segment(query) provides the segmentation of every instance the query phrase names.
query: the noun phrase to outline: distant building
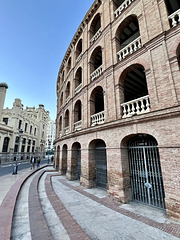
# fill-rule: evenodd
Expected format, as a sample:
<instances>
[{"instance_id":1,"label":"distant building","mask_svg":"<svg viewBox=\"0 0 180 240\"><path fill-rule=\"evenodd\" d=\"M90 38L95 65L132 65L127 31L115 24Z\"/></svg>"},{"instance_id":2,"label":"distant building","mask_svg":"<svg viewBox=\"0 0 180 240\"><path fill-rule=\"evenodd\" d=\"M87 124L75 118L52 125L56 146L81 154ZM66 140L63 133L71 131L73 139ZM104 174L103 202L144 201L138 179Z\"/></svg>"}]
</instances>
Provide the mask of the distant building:
<instances>
[{"instance_id":1,"label":"distant building","mask_svg":"<svg viewBox=\"0 0 180 240\"><path fill-rule=\"evenodd\" d=\"M44 155L45 151L46 133L49 116L49 112L44 110L44 105L40 104L38 108L32 107L27 107L24 109L20 99L15 99L12 109L7 108L2 110L0 118L1 125L0 130L0 152L1 162L6 161L10 161L15 160L18 149L19 135L19 130L24 131L21 137L21 141L19 147L19 151L20 155L19 159L24 160L30 158L32 154Z\"/></svg>"},{"instance_id":2,"label":"distant building","mask_svg":"<svg viewBox=\"0 0 180 240\"><path fill-rule=\"evenodd\" d=\"M165 210L168 216L180 221L180 114L180 0L159 0L154 1L148 0L135 1L121 0L95 0L93 4L83 19L66 52L57 77L57 124L55 144L55 167L70 180L79 179L80 184L88 188L97 187L107 190L109 196L121 202L135 201Z\"/></svg>"},{"instance_id":3,"label":"distant building","mask_svg":"<svg viewBox=\"0 0 180 240\"><path fill-rule=\"evenodd\" d=\"M56 127L55 121L49 119L48 123L47 124L47 128L46 141L45 148L46 152L49 151L53 151L54 147L53 143L55 139Z\"/></svg>"}]
</instances>

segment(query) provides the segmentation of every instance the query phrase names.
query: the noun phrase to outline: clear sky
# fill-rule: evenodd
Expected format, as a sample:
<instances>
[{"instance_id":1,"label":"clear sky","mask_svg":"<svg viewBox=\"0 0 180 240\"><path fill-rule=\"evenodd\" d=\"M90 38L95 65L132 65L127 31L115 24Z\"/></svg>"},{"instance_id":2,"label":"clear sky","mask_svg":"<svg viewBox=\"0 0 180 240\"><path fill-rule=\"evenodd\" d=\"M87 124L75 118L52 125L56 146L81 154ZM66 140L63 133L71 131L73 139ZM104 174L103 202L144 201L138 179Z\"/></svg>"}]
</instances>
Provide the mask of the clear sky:
<instances>
[{"instance_id":1,"label":"clear sky","mask_svg":"<svg viewBox=\"0 0 180 240\"><path fill-rule=\"evenodd\" d=\"M15 98L20 98L25 109L26 106L31 107L35 106L37 108L40 104L44 104L46 110L50 111L50 116L53 121L56 117L56 83L58 71L65 53L75 33L83 19L86 13L94 2L94 0L0 0L0 82L6 82L9 88L8 88L4 107L12 108L13 103Z\"/></svg>"}]
</instances>

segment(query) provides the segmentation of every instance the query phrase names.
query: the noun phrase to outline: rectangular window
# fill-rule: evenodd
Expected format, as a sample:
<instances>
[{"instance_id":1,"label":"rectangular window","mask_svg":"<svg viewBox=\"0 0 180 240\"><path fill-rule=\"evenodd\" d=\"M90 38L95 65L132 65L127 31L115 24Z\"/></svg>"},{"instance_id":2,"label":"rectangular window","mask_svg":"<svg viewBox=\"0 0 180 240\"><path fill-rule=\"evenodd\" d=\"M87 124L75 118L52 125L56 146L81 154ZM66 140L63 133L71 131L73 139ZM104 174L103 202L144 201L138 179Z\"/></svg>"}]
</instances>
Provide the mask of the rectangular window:
<instances>
[{"instance_id":1,"label":"rectangular window","mask_svg":"<svg viewBox=\"0 0 180 240\"><path fill-rule=\"evenodd\" d=\"M7 125L8 125L8 118L3 118L3 122Z\"/></svg>"},{"instance_id":2,"label":"rectangular window","mask_svg":"<svg viewBox=\"0 0 180 240\"><path fill-rule=\"evenodd\" d=\"M25 131L26 133L27 129L28 124L26 122L25 124Z\"/></svg>"},{"instance_id":3,"label":"rectangular window","mask_svg":"<svg viewBox=\"0 0 180 240\"><path fill-rule=\"evenodd\" d=\"M14 152L17 152L18 148L18 145L16 143L14 147Z\"/></svg>"},{"instance_id":4,"label":"rectangular window","mask_svg":"<svg viewBox=\"0 0 180 240\"><path fill-rule=\"evenodd\" d=\"M22 145L21 150L21 152L24 152L25 148L25 145Z\"/></svg>"},{"instance_id":5,"label":"rectangular window","mask_svg":"<svg viewBox=\"0 0 180 240\"><path fill-rule=\"evenodd\" d=\"M30 152L30 146L27 147L27 152Z\"/></svg>"},{"instance_id":6,"label":"rectangular window","mask_svg":"<svg viewBox=\"0 0 180 240\"><path fill-rule=\"evenodd\" d=\"M21 129L22 121L23 120L19 120L19 124L18 128Z\"/></svg>"}]
</instances>

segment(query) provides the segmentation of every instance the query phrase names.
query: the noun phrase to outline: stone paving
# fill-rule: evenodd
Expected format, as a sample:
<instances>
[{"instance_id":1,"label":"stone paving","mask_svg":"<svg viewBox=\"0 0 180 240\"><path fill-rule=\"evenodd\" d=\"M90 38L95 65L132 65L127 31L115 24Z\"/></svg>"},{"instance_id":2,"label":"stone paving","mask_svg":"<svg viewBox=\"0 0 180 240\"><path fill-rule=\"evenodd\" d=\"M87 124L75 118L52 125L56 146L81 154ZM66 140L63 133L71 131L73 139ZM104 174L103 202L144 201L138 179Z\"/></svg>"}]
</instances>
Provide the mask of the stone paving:
<instances>
[{"instance_id":1,"label":"stone paving","mask_svg":"<svg viewBox=\"0 0 180 240\"><path fill-rule=\"evenodd\" d=\"M175 240L180 239L180 224L172 221L167 218L164 212L144 205L138 204L133 202L129 204L121 204L108 198L106 191L97 188L91 189L86 189L79 185L79 181L70 181L66 180L65 176L61 176L50 167L47 167L36 172L33 172L28 169L25 175L32 174L24 183L19 193L16 203L11 229L11 238L3 238L0 234L0 240L44 240L48 239L59 240L89 240L87 239L98 240ZM4 189L0 187L1 205L0 214L4 213L2 207L6 198L2 193L4 194ZM24 178L25 171L17 176L18 181L22 183L21 178ZM12 186L13 181L9 179L9 190ZM0 180L6 181L7 178L2 177ZM0 222L3 226L3 221ZM12 179L15 179L13 175Z\"/></svg>"}]
</instances>

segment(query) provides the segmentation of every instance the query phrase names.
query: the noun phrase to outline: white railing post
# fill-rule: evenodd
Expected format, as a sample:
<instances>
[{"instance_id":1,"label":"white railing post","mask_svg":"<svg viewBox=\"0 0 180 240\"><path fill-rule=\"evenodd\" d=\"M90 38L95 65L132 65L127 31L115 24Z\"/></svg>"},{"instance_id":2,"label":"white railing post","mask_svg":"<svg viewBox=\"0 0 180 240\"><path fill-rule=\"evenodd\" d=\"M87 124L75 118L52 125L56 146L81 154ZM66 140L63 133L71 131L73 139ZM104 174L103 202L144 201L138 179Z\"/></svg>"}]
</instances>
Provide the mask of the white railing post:
<instances>
[{"instance_id":1,"label":"white railing post","mask_svg":"<svg viewBox=\"0 0 180 240\"><path fill-rule=\"evenodd\" d=\"M70 96L68 96L66 100L66 105L70 100Z\"/></svg>"},{"instance_id":2,"label":"white railing post","mask_svg":"<svg viewBox=\"0 0 180 240\"><path fill-rule=\"evenodd\" d=\"M82 83L78 85L75 89L75 94L76 94L80 91L82 87Z\"/></svg>"},{"instance_id":3,"label":"white railing post","mask_svg":"<svg viewBox=\"0 0 180 240\"><path fill-rule=\"evenodd\" d=\"M177 10L177 11L172 14L168 16L168 19L172 21L172 24L171 22L172 26L173 27L177 26L180 22L180 9Z\"/></svg>"},{"instance_id":4,"label":"white railing post","mask_svg":"<svg viewBox=\"0 0 180 240\"><path fill-rule=\"evenodd\" d=\"M134 115L137 115L145 113L150 112L150 106L149 99L149 95L148 95L141 97L137 99L135 99L131 101L121 104L121 105L123 109L123 114L122 118L131 117Z\"/></svg>"},{"instance_id":5,"label":"white railing post","mask_svg":"<svg viewBox=\"0 0 180 240\"><path fill-rule=\"evenodd\" d=\"M64 131L65 135L69 133L69 126L65 127Z\"/></svg>"},{"instance_id":6,"label":"white railing post","mask_svg":"<svg viewBox=\"0 0 180 240\"><path fill-rule=\"evenodd\" d=\"M98 67L94 72L90 74L90 77L91 81L92 81L98 77L102 74L102 65Z\"/></svg>"},{"instance_id":7,"label":"white railing post","mask_svg":"<svg viewBox=\"0 0 180 240\"><path fill-rule=\"evenodd\" d=\"M79 62L82 57L82 53L79 53L81 54L77 57L76 62L77 64Z\"/></svg>"},{"instance_id":8,"label":"white railing post","mask_svg":"<svg viewBox=\"0 0 180 240\"><path fill-rule=\"evenodd\" d=\"M74 125L74 130L77 131L81 130L82 126L82 120L75 122Z\"/></svg>"},{"instance_id":9,"label":"white railing post","mask_svg":"<svg viewBox=\"0 0 180 240\"><path fill-rule=\"evenodd\" d=\"M97 113L93 115L91 115L91 126L94 126L99 124L103 124L104 122L104 111Z\"/></svg>"},{"instance_id":10,"label":"white railing post","mask_svg":"<svg viewBox=\"0 0 180 240\"><path fill-rule=\"evenodd\" d=\"M120 50L117 54L119 61L123 60L127 55L131 54L136 51L140 48L141 48L141 40L140 36L137 38L125 47Z\"/></svg>"},{"instance_id":11,"label":"white railing post","mask_svg":"<svg viewBox=\"0 0 180 240\"><path fill-rule=\"evenodd\" d=\"M131 3L135 0L125 0L118 8L114 13L115 18L116 18L121 14L124 9L126 9L130 4L131 6Z\"/></svg>"}]
</instances>

